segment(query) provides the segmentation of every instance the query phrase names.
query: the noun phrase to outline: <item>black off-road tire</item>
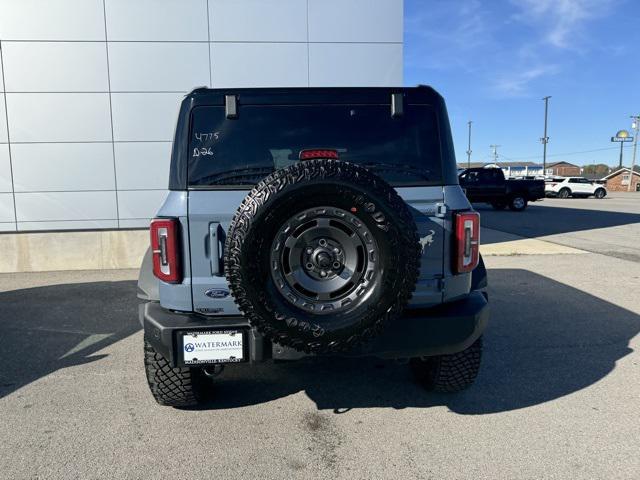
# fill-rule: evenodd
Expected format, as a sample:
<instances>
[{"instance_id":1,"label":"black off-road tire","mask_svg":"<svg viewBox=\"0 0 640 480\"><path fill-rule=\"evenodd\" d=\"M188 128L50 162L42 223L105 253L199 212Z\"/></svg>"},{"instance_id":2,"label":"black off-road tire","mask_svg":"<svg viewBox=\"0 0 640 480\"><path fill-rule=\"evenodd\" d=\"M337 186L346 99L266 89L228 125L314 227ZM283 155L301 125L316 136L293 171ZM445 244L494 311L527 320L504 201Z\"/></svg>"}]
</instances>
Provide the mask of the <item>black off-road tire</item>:
<instances>
[{"instance_id":1,"label":"black off-road tire","mask_svg":"<svg viewBox=\"0 0 640 480\"><path fill-rule=\"evenodd\" d=\"M309 353L336 353L348 351L379 333L385 324L398 319L411 296L418 278L421 253L417 228L408 207L393 188L378 176L357 165L330 159L317 159L297 163L275 172L257 184L243 201L233 218L225 243L224 266L230 290L239 309L254 327L275 343ZM273 241L283 225L300 212L323 211L322 206L346 212L367 227L378 247L376 270L368 284L366 294L334 312L302 310L305 300L288 300L272 277L273 264L270 259L273 249Z\"/></svg>"},{"instance_id":2,"label":"black off-road tire","mask_svg":"<svg viewBox=\"0 0 640 480\"><path fill-rule=\"evenodd\" d=\"M412 359L410 363L412 371L416 378L427 390L436 392L451 393L461 391L472 385L479 371L482 353L482 337L479 337L473 344L463 351L454 354Z\"/></svg>"},{"instance_id":3,"label":"black off-road tire","mask_svg":"<svg viewBox=\"0 0 640 480\"><path fill-rule=\"evenodd\" d=\"M172 368L167 361L145 338L144 343L144 364L149 387L154 398L160 405L178 407L193 407L203 402L207 397L207 388L211 382L200 368Z\"/></svg>"}]
</instances>

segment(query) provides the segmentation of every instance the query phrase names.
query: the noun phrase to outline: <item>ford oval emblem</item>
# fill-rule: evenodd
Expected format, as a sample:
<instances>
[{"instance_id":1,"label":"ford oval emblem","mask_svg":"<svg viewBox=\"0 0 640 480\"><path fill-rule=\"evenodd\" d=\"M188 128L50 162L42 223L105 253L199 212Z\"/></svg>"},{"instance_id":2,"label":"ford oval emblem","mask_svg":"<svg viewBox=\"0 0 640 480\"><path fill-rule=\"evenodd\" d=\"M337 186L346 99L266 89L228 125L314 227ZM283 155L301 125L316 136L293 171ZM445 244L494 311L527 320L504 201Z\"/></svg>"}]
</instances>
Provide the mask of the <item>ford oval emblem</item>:
<instances>
[{"instance_id":1,"label":"ford oval emblem","mask_svg":"<svg viewBox=\"0 0 640 480\"><path fill-rule=\"evenodd\" d=\"M226 298L230 294L229 290L221 288L212 288L214 289L209 289L205 291L205 295L211 298L216 299L221 299Z\"/></svg>"}]
</instances>

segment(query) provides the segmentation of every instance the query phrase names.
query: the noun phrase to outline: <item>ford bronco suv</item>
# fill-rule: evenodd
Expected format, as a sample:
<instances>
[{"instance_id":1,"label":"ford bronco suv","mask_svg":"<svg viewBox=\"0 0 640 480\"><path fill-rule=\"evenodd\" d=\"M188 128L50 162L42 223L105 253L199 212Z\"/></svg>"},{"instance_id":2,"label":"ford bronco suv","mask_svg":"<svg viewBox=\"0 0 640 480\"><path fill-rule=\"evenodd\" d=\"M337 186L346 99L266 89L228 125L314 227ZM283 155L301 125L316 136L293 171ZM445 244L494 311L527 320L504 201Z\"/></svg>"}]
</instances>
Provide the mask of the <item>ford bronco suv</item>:
<instances>
[{"instance_id":1,"label":"ford bronco suv","mask_svg":"<svg viewBox=\"0 0 640 480\"><path fill-rule=\"evenodd\" d=\"M208 400L212 380L226 366L275 360L297 360L307 356L371 356L408 363L426 389L453 393L473 383L480 365L483 332L489 317L485 269L479 254L479 219L458 183L452 139L444 100L431 87L401 88L195 89L181 103L171 158L169 192L150 228L151 245L142 263L137 294L143 301L139 313L144 330L144 361L149 387L158 404L189 407Z\"/></svg>"}]
</instances>

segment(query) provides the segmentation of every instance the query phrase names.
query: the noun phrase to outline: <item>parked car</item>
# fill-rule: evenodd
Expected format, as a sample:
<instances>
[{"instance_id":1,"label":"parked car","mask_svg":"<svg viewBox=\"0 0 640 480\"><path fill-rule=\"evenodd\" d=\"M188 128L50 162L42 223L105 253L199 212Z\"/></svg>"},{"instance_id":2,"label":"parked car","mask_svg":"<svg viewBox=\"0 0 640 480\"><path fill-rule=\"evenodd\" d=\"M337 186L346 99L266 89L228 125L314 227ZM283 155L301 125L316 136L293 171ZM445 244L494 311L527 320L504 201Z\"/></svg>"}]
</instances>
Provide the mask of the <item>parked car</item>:
<instances>
[{"instance_id":1,"label":"parked car","mask_svg":"<svg viewBox=\"0 0 640 480\"><path fill-rule=\"evenodd\" d=\"M568 177L564 178L553 178L545 181L545 196L562 198L575 197L585 197L593 196L599 199L603 198L608 194L605 186L595 181L587 179L583 177Z\"/></svg>"},{"instance_id":2,"label":"parked car","mask_svg":"<svg viewBox=\"0 0 640 480\"><path fill-rule=\"evenodd\" d=\"M459 183L464 190L468 199L472 202L490 203L494 209L501 210L508 206L511 210L518 211L524 210L530 202L544 198L544 180L518 179L505 179L502 169L498 168L471 168L463 171L459 176Z\"/></svg>"},{"instance_id":3,"label":"parked car","mask_svg":"<svg viewBox=\"0 0 640 480\"><path fill-rule=\"evenodd\" d=\"M432 88L197 89L186 96L180 109L171 158L169 192L150 228L151 242L140 271L138 295L144 302L138 313L144 330L144 362L149 389L159 404L186 407L207 400L212 380L226 366L275 360L297 360L309 355L350 357L365 356L404 360L427 389L451 393L468 387L477 376L482 352L482 336L489 316L484 265L479 254L479 219L458 184L452 140L444 100Z\"/></svg>"}]
</instances>

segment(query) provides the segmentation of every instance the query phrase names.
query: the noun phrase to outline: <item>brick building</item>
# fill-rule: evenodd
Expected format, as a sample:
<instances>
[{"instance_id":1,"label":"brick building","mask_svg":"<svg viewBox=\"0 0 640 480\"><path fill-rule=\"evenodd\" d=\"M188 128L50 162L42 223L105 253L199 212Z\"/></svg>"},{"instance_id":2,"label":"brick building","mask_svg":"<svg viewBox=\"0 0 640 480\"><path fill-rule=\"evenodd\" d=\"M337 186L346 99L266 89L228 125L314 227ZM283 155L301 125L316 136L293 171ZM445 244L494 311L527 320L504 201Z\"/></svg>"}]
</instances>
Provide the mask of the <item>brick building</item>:
<instances>
[{"instance_id":1,"label":"brick building","mask_svg":"<svg viewBox=\"0 0 640 480\"><path fill-rule=\"evenodd\" d=\"M545 174L549 176L561 176L565 177L572 176L581 176L581 169L579 166L566 162L562 161L549 164L547 164Z\"/></svg>"},{"instance_id":2,"label":"brick building","mask_svg":"<svg viewBox=\"0 0 640 480\"><path fill-rule=\"evenodd\" d=\"M635 191L640 192L640 172L635 169L632 176L630 168L621 168L603 178L606 182L606 188L611 191L628 191L629 182L631 182L631 191Z\"/></svg>"}]
</instances>

